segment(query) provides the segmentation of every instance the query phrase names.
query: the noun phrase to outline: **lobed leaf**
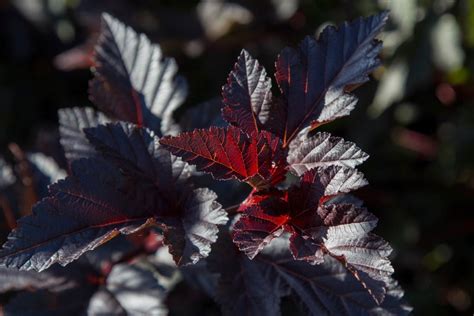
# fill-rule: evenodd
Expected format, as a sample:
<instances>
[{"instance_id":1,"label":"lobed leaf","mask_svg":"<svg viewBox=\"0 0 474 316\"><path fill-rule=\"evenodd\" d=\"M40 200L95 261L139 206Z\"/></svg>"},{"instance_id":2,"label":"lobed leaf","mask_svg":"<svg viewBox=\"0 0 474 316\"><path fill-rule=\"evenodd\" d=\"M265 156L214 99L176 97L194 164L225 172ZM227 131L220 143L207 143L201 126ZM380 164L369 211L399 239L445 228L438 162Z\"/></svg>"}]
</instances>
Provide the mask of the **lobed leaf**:
<instances>
[{"instance_id":1,"label":"lobed leaf","mask_svg":"<svg viewBox=\"0 0 474 316\"><path fill-rule=\"evenodd\" d=\"M159 46L151 43L145 35L137 33L133 30L107 14L102 15L102 31L95 50L95 61L94 78L90 83L89 91L91 100L105 113L111 117L148 127L158 133L166 134L173 127L172 114L174 110L182 104L187 94L187 85L184 79L176 75L178 70L175 61L169 58L164 58Z\"/></svg>"},{"instance_id":2,"label":"lobed leaf","mask_svg":"<svg viewBox=\"0 0 474 316\"><path fill-rule=\"evenodd\" d=\"M289 151L287 159L289 166L294 173L299 176L303 175L307 171L316 167L337 166L341 166L353 168L366 160L369 156L353 143L346 141L339 137L335 137L323 132L324 133L318 133L310 137L305 136L300 139L296 138L289 144Z\"/></svg>"},{"instance_id":3,"label":"lobed leaf","mask_svg":"<svg viewBox=\"0 0 474 316\"><path fill-rule=\"evenodd\" d=\"M14 267L24 270L33 270L42 271L56 262L65 265L76 259L85 252L93 249L120 233L128 234L136 231L147 225L147 221L151 216L149 210L137 209L135 205L125 199L117 187L121 180L118 171L99 161L89 160L78 160L74 165L73 176L60 181L50 187L50 196L44 199L33 208L33 214L19 220L17 229L13 230L0 253L0 264L9 267Z\"/></svg>"},{"instance_id":4,"label":"lobed leaf","mask_svg":"<svg viewBox=\"0 0 474 316\"><path fill-rule=\"evenodd\" d=\"M268 112L272 101L271 86L271 80L267 75L265 70L246 50L242 50L235 65L228 78L227 83L222 89L223 101L225 106L222 110L222 114L225 120L230 124L238 127L249 135L260 132L261 126L261 120L268 116Z\"/></svg>"},{"instance_id":5,"label":"lobed leaf","mask_svg":"<svg viewBox=\"0 0 474 316\"><path fill-rule=\"evenodd\" d=\"M367 181L364 177L362 173L354 169L338 166L331 166L329 167L320 167L308 171L303 174L300 187L291 187L288 199L292 209L295 213L294 216L310 210L316 210L322 198L326 200L330 197L342 193L348 193L361 187L367 185Z\"/></svg>"},{"instance_id":6,"label":"lobed leaf","mask_svg":"<svg viewBox=\"0 0 474 316\"><path fill-rule=\"evenodd\" d=\"M307 315L407 315L411 309L401 301L402 292L391 279L387 282L388 286L387 297L381 304L377 304L356 277L334 258L326 256L323 263L316 265L310 265L301 261L295 261L288 249L289 244L287 238L279 238L274 240L257 256L252 261L238 252L232 252L228 250L230 246L217 243L219 247L215 249L216 254L211 257L212 268L221 274L216 299L222 306L224 315L281 315L279 306L281 298L289 296L301 306ZM226 256L221 255L222 249L226 249Z\"/></svg>"},{"instance_id":7,"label":"lobed leaf","mask_svg":"<svg viewBox=\"0 0 474 316\"><path fill-rule=\"evenodd\" d=\"M382 238L369 233L376 227L377 219L364 208L356 207L350 204L334 204L320 207L315 214L298 223L298 230L294 231L290 239L290 248L295 259L307 261L312 264L321 264L328 255L339 261L361 284L374 299L378 303L383 302L387 278L394 272L387 257L391 252L391 247Z\"/></svg>"},{"instance_id":8,"label":"lobed leaf","mask_svg":"<svg viewBox=\"0 0 474 316\"><path fill-rule=\"evenodd\" d=\"M309 37L305 38L297 49L285 48L280 54L276 63L276 80L286 101L282 103L274 103L274 107L285 107L285 110L275 110L287 115L280 123L281 128L273 128L283 130L281 135L284 147L288 146L292 139L304 128L311 125L317 125L349 113L355 104L356 98L346 92L347 89L366 82L370 73L379 66L378 54L381 48L381 42L374 40L376 35L381 31L388 17L388 12L383 13L344 24L337 28L330 26L324 29L317 40Z\"/></svg>"},{"instance_id":9,"label":"lobed leaf","mask_svg":"<svg viewBox=\"0 0 474 316\"><path fill-rule=\"evenodd\" d=\"M245 209L243 213L233 226L232 239L239 249L252 259L274 238L280 236L283 231L283 227L289 220L289 215L287 212L287 205L283 200L275 198L269 198L251 206Z\"/></svg>"},{"instance_id":10,"label":"lobed leaf","mask_svg":"<svg viewBox=\"0 0 474 316\"><path fill-rule=\"evenodd\" d=\"M193 262L208 255L211 242L216 240L217 230L216 226L227 221L226 213L215 200L216 196L212 191L192 188L186 181L189 176L185 171L185 164L165 150L161 149L157 138L148 130L123 123L97 127L86 132L96 150L111 162L98 159L79 160L73 163L71 176L50 187L50 196L43 200L34 208L33 215L20 219L18 228L11 233L8 241L0 253L0 264L10 267L25 269L43 270L56 262L65 265L76 259L85 252L93 249L119 234L130 234L156 222L166 230L176 230L183 234L174 236L165 242L172 244L171 250L176 261L181 264Z\"/></svg>"},{"instance_id":11,"label":"lobed leaf","mask_svg":"<svg viewBox=\"0 0 474 316\"><path fill-rule=\"evenodd\" d=\"M325 168L318 168L307 171L304 175L300 186L290 187L286 196L276 197L269 195L260 195L243 203L242 215L235 224L233 228L233 242L252 259L270 241L284 230L292 232L294 229L303 230L312 223L320 223L318 212L321 205L335 195L357 189L366 184L366 181L361 173L353 169L337 166Z\"/></svg>"},{"instance_id":12,"label":"lobed leaf","mask_svg":"<svg viewBox=\"0 0 474 316\"><path fill-rule=\"evenodd\" d=\"M161 219L165 238L164 242L169 246L169 250L172 255L174 260L178 265L195 264L202 258L207 257L211 251L211 245L216 241L219 230L217 225L223 225L227 223L228 219L226 212L216 200L217 196L214 192L208 189L199 188L194 190L187 198L183 204L185 211L179 220L165 218Z\"/></svg>"},{"instance_id":13,"label":"lobed leaf","mask_svg":"<svg viewBox=\"0 0 474 316\"><path fill-rule=\"evenodd\" d=\"M181 157L186 161L196 166L198 170L204 171L212 174L214 178L225 180L234 178L248 183L257 188L267 187L271 184L280 182L283 178L285 173L283 155L279 139L267 132L261 132L255 137L250 137L235 127L225 128L198 129L191 132L186 132L174 137L164 137L159 142L176 155Z\"/></svg>"},{"instance_id":14,"label":"lobed leaf","mask_svg":"<svg viewBox=\"0 0 474 316\"><path fill-rule=\"evenodd\" d=\"M243 210L243 214L235 224L233 230L233 239L235 244L252 259L276 236L285 230L291 233L290 246L294 259L307 261L312 264L322 264L328 255L334 257L353 274L367 292L379 303L383 300L385 293L385 279L391 275L393 270L387 257L392 250L383 239L369 233L376 225L377 219L365 209L349 204L325 204L331 197L337 194L350 192L366 184L362 174L354 169L337 166L321 167L307 171L303 176L301 186L290 188L284 200L278 199L279 203L275 203L272 198L257 199Z\"/></svg>"}]
</instances>

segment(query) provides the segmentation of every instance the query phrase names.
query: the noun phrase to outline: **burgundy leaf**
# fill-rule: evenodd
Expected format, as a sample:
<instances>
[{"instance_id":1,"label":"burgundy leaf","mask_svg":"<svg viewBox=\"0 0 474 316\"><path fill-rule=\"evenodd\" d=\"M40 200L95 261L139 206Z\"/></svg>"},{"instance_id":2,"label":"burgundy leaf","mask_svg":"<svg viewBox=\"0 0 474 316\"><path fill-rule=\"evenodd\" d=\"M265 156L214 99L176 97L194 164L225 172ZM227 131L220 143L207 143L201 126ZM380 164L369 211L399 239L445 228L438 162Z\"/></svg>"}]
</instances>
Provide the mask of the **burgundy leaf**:
<instances>
[{"instance_id":1,"label":"burgundy leaf","mask_svg":"<svg viewBox=\"0 0 474 316\"><path fill-rule=\"evenodd\" d=\"M229 245L223 245L221 236L220 241L216 245L215 251L211 257L212 269L221 274L216 299L221 304L225 315L280 315L279 303L281 298L289 296L299 303L307 315L408 315L411 309L400 301L403 294L390 278L386 282L388 288L387 295L382 304L377 304L361 283L351 272L334 258L326 256L323 263L316 265L311 265L301 261L295 261L288 249L288 242L286 238L275 239L257 256L251 261L244 255L229 250Z\"/></svg>"},{"instance_id":2,"label":"burgundy leaf","mask_svg":"<svg viewBox=\"0 0 474 316\"><path fill-rule=\"evenodd\" d=\"M188 165L179 158L172 155L159 145L159 139L150 131L132 124L118 123L84 130L90 142L105 159L119 168L129 182L128 195L135 195L142 206L164 210L172 213L179 195L189 189L188 180L191 174Z\"/></svg>"},{"instance_id":3,"label":"burgundy leaf","mask_svg":"<svg viewBox=\"0 0 474 316\"><path fill-rule=\"evenodd\" d=\"M187 84L182 77L176 76L177 68L174 59L164 58L160 47L151 43L143 34L138 34L133 30L105 13L102 19L102 30L95 53L95 61L94 78L90 83L90 98L103 112L112 117L120 120L127 121L148 127L158 133L167 133L172 126L172 112L181 105L187 94Z\"/></svg>"},{"instance_id":4,"label":"burgundy leaf","mask_svg":"<svg viewBox=\"0 0 474 316\"><path fill-rule=\"evenodd\" d=\"M234 224L232 237L234 242L242 252L243 251L251 260L274 238L279 236L283 231L283 225L287 223L289 218L286 207L286 203L281 199L271 198L251 206L247 208L237 222Z\"/></svg>"},{"instance_id":5,"label":"burgundy leaf","mask_svg":"<svg viewBox=\"0 0 474 316\"><path fill-rule=\"evenodd\" d=\"M139 209L132 203L126 200L116 186L121 182L120 175L117 170L100 161L88 160L78 160L74 165L73 176L60 181L50 187L50 196L44 199L33 208L33 215L22 218L18 222L18 227L12 232L0 253L0 264L9 267L14 267L24 270L33 270L42 271L56 262L65 265L76 259L85 252L93 249L120 233L128 234L136 231L150 223L151 214L149 210Z\"/></svg>"},{"instance_id":6,"label":"burgundy leaf","mask_svg":"<svg viewBox=\"0 0 474 316\"><path fill-rule=\"evenodd\" d=\"M385 292L385 280L392 274L393 270L387 257L391 251L390 246L381 238L369 232L375 228L378 219L365 209L348 204L333 204L326 206L322 206L312 215L294 226L299 229L292 234L290 246L294 257L299 260L304 260L314 264L319 264L324 261L324 256L329 255L335 258L349 270L354 275L374 298L379 303L383 300Z\"/></svg>"},{"instance_id":7,"label":"burgundy leaf","mask_svg":"<svg viewBox=\"0 0 474 316\"><path fill-rule=\"evenodd\" d=\"M366 181L361 173L353 169L337 166L318 168L305 172L300 187L292 187L285 198L275 198L269 195L258 195L246 200L241 208L243 214L239 220L235 223L233 237L234 243L252 259L263 247L284 229L291 231L295 230L304 230L307 225L318 225L319 221L317 213L321 204L333 196L340 193L346 193L365 185ZM314 258L314 253L308 255ZM302 247L306 247L305 243Z\"/></svg>"},{"instance_id":8,"label":"burgundy leaf","mask_svg":"<svg viewBox=\"0 0 474 316\"><path fill-rule=\"evenodd\" d=\"M221 306L223 315L257 315L261 316L280 315L280 305L281 297L286 296L288 292L285 288L281 286L279 280L269 280L267 275L263 272L257 263L257 259L251 260L236 249L229 238L228 231L222 231L211 255L207 261L209 270L219 275L218 285L215 295L215 299Z\"/></svg>"},{"instance_id":9,"label":"burgundy leaf","mask_svg":"<svg viewBox=\"0 0 474 316\"><path fill-rule=\"evenodd\" d=\"M100 124L105 124L108 120L101 112L96 112L91 108L86 107L86 108L75 107L73 108L67 108L58 110L60 139L61 144L64 149L66 157L69 162L82 158L95 157L95 149L90 145L83 132L84 127L85 128L95 127Z\"/></svg>"},{"instance_id":10,"label":"burgundy leaf","mask_svg":"<svg viewBox=\"0 0 474 316\"><path fill-rule=\"evenodd\" d=\"M281 122L284 132L282 137L285 148L299 131L312 124L325 122L346 114L354 107L355 98L344 91L348 88L368 81L368 74L380 65L378 56L382 43L373 39L381 31L387 19L388 13L384 12L380 14L363 19L358 19L352 22L343 24L338 28L330 26L324 29L317 40L309 37L305 38L298 49L286 48L282 51L276 63L276 78L286 102L282 105L286 107L286 119Z\"/></svg>"},{"instance_id":11,"label":"burgundy leaf","mask_svg":"<svg viewBox=\"0 0 474 316\"><path fill-rule=\"evenodd\" d=\"M294 219L303 213L312 210L316 210L319 204L322 200L326 200L330 197L342 193L347 193L366 185L367 182L363 175L355 169L337 166L331 166L329 167L320 167L308 171L303 174L300 187L293 187L289 195L288 199L294 214L292 215Z\"/></svg>"},{"instance_id":12,"label":"burgundy leaf","mask_svg":"<svg viewBox=\"0 0 474 316\"><path fill-rule=\"evenodd\" d=\"M135 232L150 224L156 223L166 229L180 229L184 236L174 236L169 242L179 239L179 244L173 246L175 258L181 264L194 262L208 254L210 245L216 239L217 231L216 225L225 223L227 219L226 214L215 200L215 194L208 190L194 189L186 183L185 164L165 150L161 149L157 138L150 131L128 124L113 124L88 130L87 134L92 143L110 162L97 159L79 160L73 163L73 175L50 187L50 196L39 203L35 208L32 215L20 220L18 228L12 232L0 255L0 263L9 267L17 267L23 269L43 270L56 262L64 265L76 259L85 252L93 249L120 233L127 234Z\"/></svg>"},{"instance_id":13,"label":"burgundy leaf","mask_svg":"<svg viewBox=\"0 0 474 316\"><path fill-rule=\"evenodd\" d=\"M179 136L162 138L160 142L174 154L181 157L191 164L196 165L197 169L210 173L217 179L225 180L234 178L248 183L257 188L264 188L273 183L278 183L284 178L285 170L283 162L283 153L279 139L267 132L260 132L257 137L250 137L235 127L221 128L212 127L208 129L198 129L192 132L181 133Z\"/></svg>"},{"instance_id":14,"label":"burgundy leaf","mask_svg":"<svg viewBox=\"0 0 474 316\"><path fill-rule=\"evenodd\" d=\"M260 115L267 116L272 99L271 88L271 80L267 75L265 70L247 51L242 50L235 65L233 70L229 75L227 83L223 88L223 102L225 106L222 111L224 119L232 125L237 126L249 135L256 133L260 130L261 120Z\"/></svg>"},{"instance_id":15,"label":"burgundy leaf","mask_svg":"<svg viewBox=\"0 0 474 316\"><path fill-rule=\"evenodd\" d=\"M299 176L303 175L307 171L316 167L333 166L343 166L352 168L364 162L369 156L359 148L352 142L345 141L341 138L332 136L328 133L318 133L310 137L305 136L300 139L298 138L291 142L289 148L289 153L287 158L289 166L293 172Z\"/></svg>"},{"instance_id":16,"label":"burgundy leaf","mask_svg":"<svg viewBox=\"0 0 474 316\"><path fill-rule=\"evenodd\" d=\"M209 254L211 245L216 239L218 230L216 225L221 225L227 222L226 213L216 201L217 195L209 189L192 189L192 185L188 182L191 173L187 164L161 147L157 138L151 132L133 125L123 124L100 126L98 128L86 130L86 134L90 141L105 158L120 168L121 173L132 183L126 193L134 195L134 199L139 200L142 207L158 209L157 216L165 233L165 240L175 261L180 265L196 262Z\"/></svg>"}]
</instances>

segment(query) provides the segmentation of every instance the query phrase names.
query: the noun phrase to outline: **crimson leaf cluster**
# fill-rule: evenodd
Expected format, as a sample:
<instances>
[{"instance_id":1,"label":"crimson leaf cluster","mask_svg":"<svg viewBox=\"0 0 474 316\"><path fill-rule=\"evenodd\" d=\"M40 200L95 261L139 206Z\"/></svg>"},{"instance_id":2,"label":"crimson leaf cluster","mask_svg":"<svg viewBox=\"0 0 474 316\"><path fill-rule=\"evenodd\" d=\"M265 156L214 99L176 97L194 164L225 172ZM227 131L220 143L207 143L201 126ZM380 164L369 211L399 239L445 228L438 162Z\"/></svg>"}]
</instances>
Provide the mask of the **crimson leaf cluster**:
<instances>
[{"instance_id":1,"label":"crimson leaf cluster","mask_svg":"<svg viewBox=\"0 0 474 316\"><path fill-rule=\"evenodd\" d=\"M56 263L65 266L117 236L157 229L177 266L198 265L201 277L199 282L220 303L224 314L279 315L281 298L291 297L309 314L406 314L411 309L401 302L403 293L391 276L393 269L388 258L391 249L387 242L372 232L378 221L359 201L346 194L367 184L365 177L354 168L369 157L354 144L324 132L314 132L315 128L350 113L357 101L351 90L369 79L369 74L381 64L378 58L382 43L376 39L389 15L385 12L324 29L317 39L307 36L297 48L286 48L277 56L275 77L280 91L279 97L272 94L272 81L263 67L245 49L241 53L222 90L222 102L210 101L203 108L222 106L222 117L229 125L214 116L197 118L197 129L189 131L194 118L189 116L177 123L172 115L188 95L186 81L178 75L175 60L163 57L160 47L107 14L103 15L102 30L95 52L93 74L89 89L90 99L98 108L72 108L59 110L61 142L69 163L69 175L49 186L48 195L34 206L32 214L19 220L0 253L0 264L9 269L44 271ZM130 297L156 296L161 299L146 308L149 314L165 314L167 309L162 305L163 291L142 276L145 272L133 266L117 264L113 268L102 288L90 297L88 313L122 314L144 311ZM217 180L234 180L248 184L253 189L246 199L235 207L224 209L212 189L196 187L197 171L207 173ZM24 283L42 288L51 286L41 281L43 276L27 271L20 275L23 283L5 286L24 288ZM64 280L53 277L49 282L55 283ZM219 121L219 127L209 125Z\"/></svg>"}]
</instances>

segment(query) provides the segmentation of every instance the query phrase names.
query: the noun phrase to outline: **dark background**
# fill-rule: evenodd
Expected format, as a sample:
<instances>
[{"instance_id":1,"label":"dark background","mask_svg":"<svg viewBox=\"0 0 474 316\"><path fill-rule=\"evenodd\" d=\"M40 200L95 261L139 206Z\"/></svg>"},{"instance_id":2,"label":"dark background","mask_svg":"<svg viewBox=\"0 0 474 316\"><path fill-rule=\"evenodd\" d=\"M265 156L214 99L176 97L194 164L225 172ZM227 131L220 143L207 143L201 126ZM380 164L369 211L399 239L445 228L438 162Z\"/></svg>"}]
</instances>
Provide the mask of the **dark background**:
<instances>
[{"instance_id":1,"label":"dark background","mask_svg":"<svg viewBox=\"0 0 474 316\"><path fill-rule=\"evenodd\" d=\"M384 65L374 73L372 81L357 90L360 100L356 111L349 117L330 124L322 128L355 142L372 157L360 167L372 184L358 193L380 220L377 232L389 241L395 249L393 261L396 271L395 276L406 291L406 298L415 308L414 315L472 315L474 301L474 218L472 214L474 206L474 58L474 0L413 1L409 0L378 1L326 0L209 1L79 0L0 0L0 154L8 156L7 145L14 141L27 151L42 151L52 155L57 139L57 108L92 105L87 97L89 56L99 27L99 14L104 11L111 13L161 45L167 55L176 58L181 73L189 80L190 92L185 108L219 95L228 73L242 48L246 49L261 61L271 74L277 53L286 45L296 45L306 35L314 35L325 25L372 14L387 8L392 10L391 19L382 37L385 43L383 55Z\"/></svg>"}]
</instances>

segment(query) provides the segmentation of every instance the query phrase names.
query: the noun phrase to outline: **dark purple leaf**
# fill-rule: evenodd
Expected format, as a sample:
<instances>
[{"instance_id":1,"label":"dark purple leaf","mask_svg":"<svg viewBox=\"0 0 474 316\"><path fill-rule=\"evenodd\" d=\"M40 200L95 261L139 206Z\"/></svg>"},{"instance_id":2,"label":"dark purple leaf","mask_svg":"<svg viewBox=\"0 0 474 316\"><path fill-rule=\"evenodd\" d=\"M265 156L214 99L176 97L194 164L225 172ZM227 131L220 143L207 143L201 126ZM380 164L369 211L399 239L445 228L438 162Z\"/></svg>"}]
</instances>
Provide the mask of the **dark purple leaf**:
<instances>
[{"instance_id":1,"label":"dark purple leaf","mask_svg":"<svg viewBox=\"0 0 474 316\"><path fill-rule=\"evenodd\" d=\"M280 315L279 302L282 297L290 296L302 307L306 315L407 315L411 309L400 301L402 294L399 289L392 289L393 280L387 281L389 286L386 300L381 305L377 304L356 277L335 259L329 256L325 257L323 263L316 265L310 265L302 261L295 261L288 249L288 241L284 236L274 240L257 256L253 260L249 260L245 255L230 251L230 245L222 243L223 237L221 237L211 258L212 268L221 275L216 300L221 304L225 315Z\"/></svg>"},{"instance_id":2,"label":"dark purple leaf","mask_svg":"<svg viewBox=\"0 0 474 316\"><path fill-rule=\"evenodd\" d=\"M227 217L225 211L221 209L221 205L215 201L217 197L215 193L207 189L192 189L189 179L190 175L188 165L161 147L156 137L151 133L130 124L108 125L85 131L90 141L105 158L119 167L123 175L133 183L133 188L128 193L133 192L137 199L141 200L140 205L165 211L158 213L165 235L165 242L170 246L170 250L176 262L181 265L195 262L209 254L211 243L215 242L218 230L216 225L221 225L227 223Z\"/></svg>"},{"instance_id":3,"label":"dark purple leaf","mask_svg":"<svg viewBox=\"0 0 474 316\"><path fill-rule=\"evenodd\" d=\"M165 150L161 149L157 138L145 129L125 124L113 124L86 131L90 140L110 163L97 159L79 160L73 163L72 176L55 184L50 187L50 196L35 206L33 214L20 220L18 228L12 232L0 255L0 263L9 267L24 269L44 270L56 261L64 265L76 259L85 252L93 249L119 234L127 234L135 232L148 225L156 223L165 230L176 230L184 235L175 235L167 242L172 244L171 250L176 261L182 264L196 261L209 253L210 245L216 238L217 230L216 225L225 223L227 219L226 213L215 200L216 196L212 191L201 189L192 189L191 185L183 185L186 178L185 164Z\"/></svg>"},{"instance_id":4,"label":"dark purple leaf","mask_svg":"<svg viewBox=\"0 0 474 316\"><path fill-rule=\"evenodd\" d=\"M127 194L134 197L142 207L173 213L179 194L191 189L188 182L190 171L186 163L171 154L160 146L158 138L150 131L132 124L122 123L116 123L85 130L87 137L91 143L107 162L114 164L126 178L128 182Z\"/></svg>"},{"instance_id":5,"label":"dark purple leaf","mask_svg":"<svg viewBox=\"0 0 474 316\"><path fill-rule=\"evenodd\" d=\"M197 188L183 201L184 212L179 219L171 218L162 218L161 220L164 224L162 226L165 238L164 242L169 246L169 250L172 255L175 262L179 265L194 264L202 258L207 257L211 251L211 246L217 239L218 229L217 225L222 225L226 224L228 220L226 212L216 200L217 196L213 191L203 188Z\"/></svg>"},{"instance_id":6,"label":"dark purple leaf","mask_svg":"<svg viewBox=\"0 0 474 316\"><path fill-rule=\"evenodd\" d=\"M364 177L362 173L354 169L338 166L331 166L329 167L319 167L308 171L303 174L300 187L293 187L289 196L289 202L294 212L293 217L308 210L316 210L321 199L330 197L342 193L347 193L351 191L356 190L363 186L367 185L367 181Z\"/></svg>"},{"instance_id":7,"label":"dark purple leaf","mask_svg":"<svg viewBox=\"0 0 474 316\"><path fill-rule=\"evenodd\" d=\"M177 76L177 66L174 60L169 58L164 58L159 46L151 43L145 35L137 33L109 15L105 13L102 18L102 30L95 53L95 63L94 78L90 83L90 98L104 113L116 119L131 122L151 129L158 133L166 134L172 127L172 112L182 104L187 94L187 84L182 77Z\"/></svg>"},{"instance_id":8,"label":"dark purple leaf","mask_svg":"<svg viewBox=\"0 0 474 316\"><path fill-rule=\"evenodd\" d=\"M229 75L227 82L222 91L224 107L222 113L225 120L231 124L238 127L249 135L256 133L260 130L262 118L259 116L263 116L263 121L269 114L269 109L272 101L271 86L271 80L267 75L265 70L247 51L242 50L235 65L233 70Z\"/></svg>"},{"instance_id":9,"label":"dark purple leaf","mask_svg":"<svg viewBox=\"0 0 474 316\"><path fill-rule=\"evenodd\" d=\"M390 246L382 238L369 233L376 227L377 219L364 208L359 208L349 204L334 204L327 206L321 206L317 211L294 225L299 229L292 234L290 241L291 250L295 259L307 261L312 264L321 264L327 255L334 257L353 274L356 278L377 302L383 302L385 292L386 280L394 272L387 257L392 251Z\"/></svg>"},{"instance_id":10,"label":"dark purple leaf","mask_svg":"<svg viewBox=\"0 0 474 316\"><path fill-rule=\"evenodd\" d=\"M367 82L369 73L379 66L378 54L381 48L381 42L374 40L385 24L388 14L385 12L380 14L341 25L337 28L330 26L325 28L317 40L309 37L305 38L297 49L285 48L280 54L276 63L276 78L282 93L285 99L285 103L275 103L276 107L283 105L287 110L279 112L286 113L286 118L280 122L283 144L285 148L295 136L304 128L313 124L320 124L346 114L353 108L356 98L344 92L349 88Z\"/></svg>"},{"instance_id":11,"label":"dark purple leaf","mask_svg":"<svg viewBox=\"0 0 474 316\"><path fill-rule=\"evenodd\" d=\"M72 108L67 108L58 110L60 138L61 146L62 144L66 157L69 162L82 158L95 157L95 149L90 145L83 132L84 127L85 128L95 127L100 124L105 124L108 120L101 112L96 112L91 108L87 107L85 108L76 107Z\"/></svg>"},{"instance_id":12,"label":"dark purple leaf","mask_svg":"<svg viewBox=\"0 0 474 316\"><path fill-rule=\"evenodd\" d=\"M281 297L286 295L287 290L281 287L279 280L269 280L265 274L261 270L256 260L251 260L237 250L230 240L227 231L222 231L217 242L214 250L209 259L209 269L215 273L219 273L219 279L215 299L221 306L222 311L224 315L257 315L261 316L270 315L280 315L280 303Z\"/></svg>"},{"instance_id":13,"label":"dark purple leaf","mask_svg":"<svg viewBox=\"0 0 474 316\"><path fill-rule=\"evenodd\" d=\"M289 153L287 159L289 165L291 169L296 175L301 176L307 171L316 167L335 166L355 167L365 161L369 156L359 148L352 142L345 141L341 138L332 136L328 133L322 132L309 137L305 136L300 139L298 138L292 141L289 146Z\"/></svg>"},{"instance_id":14,"label":"dark purple leaf","mask_svg":"<svg viewBox=\"0 0 474 316\"><path fill-rule=\"evenodd\" d=\"M18 227L11 233L0 254L0 263L5 266L18 268L22 270L44 270L56 262L65 265L76 259L85 252L93 249L120 233L128 234L136 231L147 225L147 221L152 215L149 210L137 208L133 201L128 201L118 187L123 181L117 170L102 162L94 160L79 160L73 164L73 176L60 181L50 187L50 196L44 199L33 208L33 215L24 217L18 221Z\"/></svg>"}]
</instances>

